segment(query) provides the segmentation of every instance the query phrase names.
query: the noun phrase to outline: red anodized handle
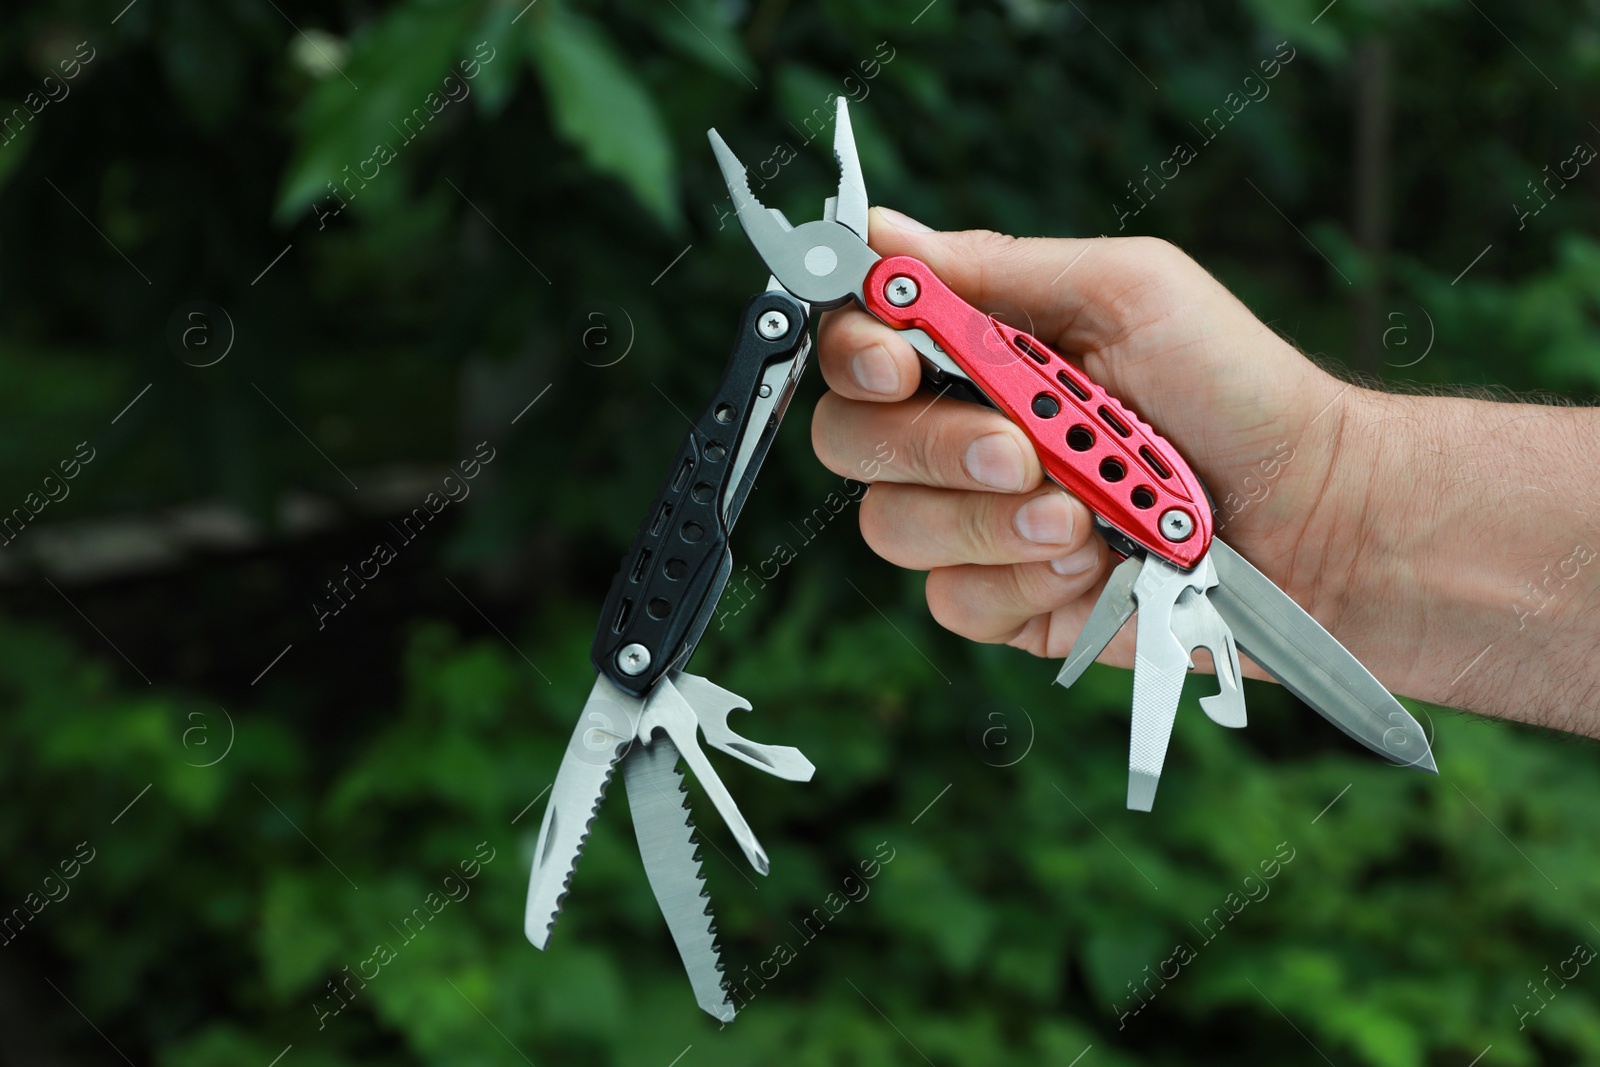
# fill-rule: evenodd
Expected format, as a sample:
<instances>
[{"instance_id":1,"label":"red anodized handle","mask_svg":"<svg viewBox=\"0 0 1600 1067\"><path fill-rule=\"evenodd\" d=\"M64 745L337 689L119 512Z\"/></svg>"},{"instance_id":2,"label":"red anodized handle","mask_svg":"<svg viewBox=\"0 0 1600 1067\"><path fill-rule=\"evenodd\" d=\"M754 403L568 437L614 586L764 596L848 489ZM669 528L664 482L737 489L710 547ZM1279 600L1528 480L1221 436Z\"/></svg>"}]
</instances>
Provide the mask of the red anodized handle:
<instances>
[{"instance_id":1,"label":"red anodized handle","mask_svg":"<svg viewBox=\"0 0 1600 1067\"><path fill-rule=\"evenodd\" d=\"M922 328L1033 442L1046 472L1114 527L1151 552L1187 570L1198 563L1209 548L1213 533L1211 507L1196 475L1173 446L1070 363L1034 337L994 320L957 296L922 261L905 255L881 259L868 271L863 286L866 308L893 328Z\"/></svg>"}]
</instances>

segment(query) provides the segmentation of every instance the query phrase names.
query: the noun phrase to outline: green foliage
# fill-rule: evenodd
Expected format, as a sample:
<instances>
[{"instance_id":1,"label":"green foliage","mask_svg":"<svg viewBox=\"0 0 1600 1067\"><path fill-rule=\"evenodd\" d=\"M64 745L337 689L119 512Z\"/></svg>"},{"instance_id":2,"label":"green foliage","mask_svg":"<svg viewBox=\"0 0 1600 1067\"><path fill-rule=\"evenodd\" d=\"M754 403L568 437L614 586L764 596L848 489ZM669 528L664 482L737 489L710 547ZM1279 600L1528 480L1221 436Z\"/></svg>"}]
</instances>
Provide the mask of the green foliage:
<instances>
[{"instance_id":1,"label":"green foliage","mask_svg":"<svg viewBox=\"0 0 1600 1067\"><path fill-rule=\"evenodd\" d=\"M743 983L783 944L795 953L726 1030L697 1012L639 865L622 789L606 801L548 953L521 937L527 871L545 790L592 679L587 644L608 577L684 428L720 373L731 322L766 278L734 223L703 133L715 124L746 160L786 159L762 195L796 219L817 217L831 181L829 94L848 94L872 195L933 225L1051 234L1112 234L1134 182L1286 41L1297 57L1127 225L1180 243L1306 351L1352 363L1383 332L1364 369L1425 385L1498 383L1586 395L1600 386L1600 263L1591 166L1521 225L1529 185L1586 139L1600 68L1600 27L1588 8L1414 0L1134 6L1027 0L912 4L403 0L385 5L139 1L120 14L74 0L29 0L0 29L0 99L22 101L81 40L98 50L71 88L0 148L0 514L86 439L99 451L70 494L2 552L9 620L0 622L0 891L18 908L84 843L95 854L0 954L0 988L70 1054L152 1063L344 1063L845 1064L1469 1064L1577 1063L1600 1059L1594 973L1542 985L1579 942L1600 943L1600 879L1584 848L1600 798L1590 749L1428 708L1444 779L1381 767L1272 687L1251 685L1249 731L1219 731L1185 702L1155 814L1124 811L1127 674L1098 668L1064 694L1045 663L941 634L922 605L920 581L871 558L844 514L707 636L692 667L752 700L749 734L806 751L818 776L801 786L718 763L774 861L758 882L697 792L708 878L730 974ZM42 583L44 525L156 515L195 502L226 504L259 523L262 544L244 557L185 556L126 582ZM446 529L430 530L323 631L305 605L384 531L372 505L387 472L454 463L487 438L500 452ZM838 486L807 449L816 374L804 385L735 537L737 566L799 541L792 521ZM1393 49L1389 253L1365 250L1351 222L1352 97L1373 41ZM200 369L173 340L174 315L197 298L226 309L237 338L226 360ZM882 847L894 856L814 937L800 929ZM322 541L302 538L306 493L339 523ZM1375 324L1352 310L1356 284L1378 286ZM363 987L330 988L372 965L379 944L394 954ZM586 346L597 308L612 347ZM452 76L471 92L432 110ZM471 891L435 909L450 876Z\"/></svg>"},{"instance_id":2,"label":"green foliage","mask_svg":"<svg viewBox=\"0 0 1600 1067\"><path fill-rule=\"evenodd\" d=\"M585 160L596 172L623 182L661 222L676 229L680 223L672 146L650 95L597 25L554 4L528 24L525 35L531 54L547 84L556 131L583 150Z\"/></svg>"},{"instance_id":3,"label":"green foliage","mask_svg":"<svg viewBox=\"0 0 1600 1067\"><path fill-rule=\"evenodd\" d=\"M445 99L442 80L454 72L454 61L473 55L466 31L471 11L466 3L426 3L403 7L357 36L342 75L326 72L303 106L297 152L288 165L276 216L281 223L295 220L314 201L326 198L329 182L336 186L356 174L356 185L345 190L352 200L365 191L360 163L372 157L376 143L386 143L396 152L403 151L409 137L420 136L432 119L429 94ZM323 45L309 45L316 57L334 68L339 66ZM409 118L417 125L400 127Z\"/></svg>"}]
</instances>

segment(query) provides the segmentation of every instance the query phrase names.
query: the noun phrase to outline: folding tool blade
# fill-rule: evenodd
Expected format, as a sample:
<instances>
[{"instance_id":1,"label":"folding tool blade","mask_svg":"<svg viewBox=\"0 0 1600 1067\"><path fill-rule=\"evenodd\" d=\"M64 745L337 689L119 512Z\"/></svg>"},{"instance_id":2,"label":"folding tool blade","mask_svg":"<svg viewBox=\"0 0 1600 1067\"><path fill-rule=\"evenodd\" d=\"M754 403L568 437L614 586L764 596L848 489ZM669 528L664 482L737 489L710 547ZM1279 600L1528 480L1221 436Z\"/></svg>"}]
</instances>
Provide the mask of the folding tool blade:
<instances>
[{"instance_id":1,"label":"folding tool blade","mask_svg":"<svg viewBox=\"0 0 1600 1067\"><path fill-rule=\"evenodd\" d=\"M616 763L635 741L644 702L621 691L602 675L598 676L572 736L554 782L537 839L525 915L525 933L531 944L544 950Z\"/></svg>"},{"instance_id":2,"label":"folding tool blade","mask_svg":"<svg viewBox=\"0 0 1600 1067\"><path fill-rule=\"evenodd\" d=\"M652 690L644 712L638 722L638 737L642 742L651 743L658 729L672 742L726 823L749 862L762 875L769 874L769 859L735 802L701 748L696 737L699 721L695 711L668 676L663 676Z\"/></svg>"},{"instance_id":3,"label":"folding tool blade","mask_svg":"<svg viewBox=\"0 0 1600 1067\"><path fill-rule=\"evenodd\" d=\"M1192 588L1180 593L1171 616L1172 633L1189 654L1189 669L1193 669L1193 650L1204 646L1210 654L1219 692L1199 699L1199 705L1212 721L1229 728L1243 728L1247 722L1236 642L1207 595ZM1213 575L1215 567L1207 563Z\"/></svg>"},{"instance_id":4,"label":"folding tool blade","mask_svg":"<svg viewBox=\"0 0 1600 1067\"><path fill-rule=\"evenodd\" d=\"M633 823L646 875L675 943L701 1009L723 1022L731 1021L736 1013L729 996L716 936L716 927L701 871L700 854L682 772L677 768L678 752L669 739L660 738L649 744L635 745L623 760L624 776Z\"/></svg>"},{"instance_id":5,"label":"folding tool blade","mask_svg":"<svg viewBox=\"0 0 1600 1067\"><path fill-rule=\"evenodd\" d=\"M1221 540L1214 538L1209 554L1214 560L1219 581L1212 593L1213 604L1234 635L1241 650L1310 707L1362 745L1401 764L1438 774L1427 737L1420 725L1350 652L1279 588Z\"/></svg>"},{"instance_id":6,"label":"folding tool blade","mask_svg":"<svg viewBox=\"0 0 1600 1067\"><path fill-rule=\"evenodd\" d=\"M679 671L671 677L675 686L693 710L703 737L709 746L751 766L783 779L793 781L810 781L816 768L798 749L790 746L774 746L752 741L736 733L726 722L732 709L751 710L751 705L743 698L701 677Z\"/></svg>"},{"instance_id":7,"label":"folding tool blade","mask_svg":"<svg viewBox=\"0 0 1600 1067\"><path fill-rule=\"evenodd\" d=\"M1138 609L1127 801L1128 809L1151 811L1183 686L1190 664L1189 650L1176 634L1173 625L1179 599L1187 593L1202 596L1218 580L1214 569L1206 557L1191 571L1184 571L1158 557L1149 556L1139 574L1133 592Z\"/></svg>"},{"instance_id":8,"label":"folding tool blade","mask_svg":"<svg viewBox=\"0 0 1600 1067\"><path fill-rule=\"evenodd\" d=\"M1136 647L1134 712L1130 742L1129 808L1150 810L1185 676L1193 667L1192 650L1204 646L1212 655L1219 692L1199 699L1203 711L1216 723L1233 728L1244 727L1246 717L1236 643L1204 591L1218 580L1208 560L1191 572L1183 572L1154 557L1148 565L1144 557L1130 556L1114 569L1057 677L1056 683L1070 688L1138 609L1141 618Z\"/></svg>"},{"instance_id":9,"label":"folding tool blade","mask_svg":"<svg viewBox=\"0 0 1600 1067\"><path fill-rule=\"evenodd\" d=\"M1069 689L1105 649L1135 611L1133 591L1144 564L1143 556L1130 556L1114 569L1092 611L1055 679L1055 683Z\"/></svg>"}]
</instances>

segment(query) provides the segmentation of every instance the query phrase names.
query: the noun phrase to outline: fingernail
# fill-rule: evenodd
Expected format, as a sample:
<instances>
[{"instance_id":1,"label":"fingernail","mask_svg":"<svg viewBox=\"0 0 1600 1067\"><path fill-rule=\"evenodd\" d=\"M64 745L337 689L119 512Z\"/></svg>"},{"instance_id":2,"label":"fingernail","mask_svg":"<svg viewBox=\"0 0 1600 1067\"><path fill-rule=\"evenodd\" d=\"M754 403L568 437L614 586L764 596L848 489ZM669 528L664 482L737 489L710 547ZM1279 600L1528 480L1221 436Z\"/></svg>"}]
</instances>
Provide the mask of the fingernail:
<instances>
[{"instance_id":1,"label":"fingernail","mask_svg":"<svg viewBox=\"0 0 1600 1067\"><path fill-rule=\"evenodd\" d=\"M879 212L881 220L897 230L916 233L932 232L932 228L894 209L881 206L875 209Z\"/></svg>"},{"instance_id":2,"label":"fingernail","mask_svg":"<svg viewBox=\"0 0 1600 1067\"><path fill-rule=\"evenodd\" d=\"M1060 493L1048 493L1028 501L1018 510L1014 519L1014 525L1020 536L1029 541L1041 544L1065 544L1071 539L1075 524L1074 509L1065 495Z\"/></svg>"},{"instance_id":3,"label":"fingernail","mask_svg":"<svg viewBox=\"0 0 1600 1067\"><path fill-rule=\"evenodd\" d=\"M1008 433L997 432L975 439L965 452L964 465L970 476L979 483L1002 491L1018 491L1024 488L1026 479L1026 466L1020 447Z\"/></svg>"},{"instance_id":4,"label":"fingernail","mask_svg":"<svg viewBox=\"0 0 1600 1067\"><path fill-rule=\"evenodd\" d=\"M1050 567L1057 574L1063 576L1079 575L1091 569L1098 560L1098 547L1091 543L1065 557L1050 561Z\"/></svg>"},{"instance_id":5,"label":"fingernail","mask_svg":"<svg viewBox=\"0 0 1600 1067\"><path fill-rule=\"evenodd\" d=\"M899 374L894 361L881 346L876 346L856 354L851 363L852 374L858 385L865 391L878 394L891 395L897 392L899 385Z\"/></svg>"}]
</instances>

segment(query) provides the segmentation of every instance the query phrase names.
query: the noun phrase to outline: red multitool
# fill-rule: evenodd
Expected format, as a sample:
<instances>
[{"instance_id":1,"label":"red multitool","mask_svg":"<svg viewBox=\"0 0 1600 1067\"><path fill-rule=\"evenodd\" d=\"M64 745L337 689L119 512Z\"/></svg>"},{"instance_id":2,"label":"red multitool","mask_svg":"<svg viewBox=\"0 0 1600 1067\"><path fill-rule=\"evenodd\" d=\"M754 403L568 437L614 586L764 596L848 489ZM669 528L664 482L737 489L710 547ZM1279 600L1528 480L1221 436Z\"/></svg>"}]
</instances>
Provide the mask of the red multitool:
<instances>
[{"instance_id":1,"label":"red multitool","mask_svg":"<svg viewBox=\"0 0 1600 1067\"><path fill-rule=\"evenodd\" d=\"M1365 746L1402 764L1436 771L1422 728L1349 652L1276 586L1214 535L1210 502L1199 479L1175 447L1046 344L983 313L957 295L922 261L906 256L882 258L867 245L867 201L846 102L838 99L834 150L841 172L839 197L829 200L824 219L794 227L752 196L743 166L713 129L710 138L743 229L777 281L795 297L821 310L853 299L906 337L926 361L931 378L966 381L1027 434L1051 478L1083 500L1097 515L1102 535L1125 560L1114 572L1056 681L1069 686L1138 609L1128 806L1150 810L1192 650L1206 646L1216 667L1219 691L1199 701L1209 718L1230 727L1246 724L1238 663L1239 647L1305 702Z\"/></svg>"},{"instance_id":2,"label":"red multitool","mask_svg":"<svg viewBox=\"0 0 1600 1067\"><path fill-rule=\"evenodd\" d=\"M981 312L957 296L922 262L907 255L878 260L867 272L863 287L865 307L891 327L922 329L982 390L990 400L1034 441L1047 474L1081 498L1105 522L1145 549L1183 568L1191 568L1205 556L1212 539L1211 509L1199 480L1173 446L1072 365L1040 341Z\"/></svg>"}]
</instances>

